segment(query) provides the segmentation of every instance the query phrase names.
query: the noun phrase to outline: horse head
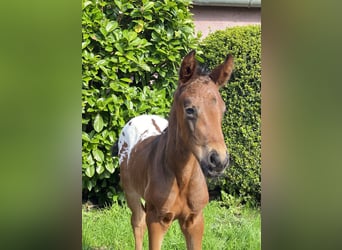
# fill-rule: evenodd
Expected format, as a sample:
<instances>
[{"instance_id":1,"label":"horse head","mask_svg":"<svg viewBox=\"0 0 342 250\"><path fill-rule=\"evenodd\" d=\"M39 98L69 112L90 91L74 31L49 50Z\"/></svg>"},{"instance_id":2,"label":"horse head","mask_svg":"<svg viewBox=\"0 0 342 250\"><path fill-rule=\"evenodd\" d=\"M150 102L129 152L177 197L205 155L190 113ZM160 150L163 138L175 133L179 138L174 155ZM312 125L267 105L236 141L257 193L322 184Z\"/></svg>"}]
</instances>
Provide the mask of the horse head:
<instances>
[{"instance_id":1,"label":"horse head","mask_svg":"<svg viewBox=\"0 0 342 250\"><path fill-rule=\"evenodd\" d=\"M226 109L225 104L218 90L225 85L230 78L233 68L233 57L229 53L223 63L215 68L210 73L205 74L198 70L197 63L194 50L184 57L180 67L178 87L175 93L173 108L176 114L177 128L178 135L183 144L194 154L198 161L205 176L211 177L218 176L229 164L229 154L224 139L221 126L224 113Z\"/></svg>"}]
</instances>

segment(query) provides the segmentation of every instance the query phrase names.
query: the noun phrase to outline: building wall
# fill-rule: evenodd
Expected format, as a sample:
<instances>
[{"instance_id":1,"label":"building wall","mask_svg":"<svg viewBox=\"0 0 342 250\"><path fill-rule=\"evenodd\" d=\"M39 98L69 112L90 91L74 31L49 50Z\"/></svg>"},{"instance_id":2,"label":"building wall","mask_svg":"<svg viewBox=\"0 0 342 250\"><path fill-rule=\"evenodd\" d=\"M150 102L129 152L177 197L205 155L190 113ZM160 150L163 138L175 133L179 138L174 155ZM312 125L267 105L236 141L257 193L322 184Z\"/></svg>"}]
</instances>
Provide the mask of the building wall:
<instances>
[{"instance_id":1,"label":"building wall","mask_svg":"<svg viewBox=\"0 0 342 250\"><path fill-rule=\"evenodd\" d=\"M203 38L211 32L218 30L224 29L228 27L249 25L252 24L261 24L261 8L252 8L234 7L212 6L198 6L194 5L191 11L194 15L195 30L197 32L201 31Z\"/></svg>"}]
</instances>

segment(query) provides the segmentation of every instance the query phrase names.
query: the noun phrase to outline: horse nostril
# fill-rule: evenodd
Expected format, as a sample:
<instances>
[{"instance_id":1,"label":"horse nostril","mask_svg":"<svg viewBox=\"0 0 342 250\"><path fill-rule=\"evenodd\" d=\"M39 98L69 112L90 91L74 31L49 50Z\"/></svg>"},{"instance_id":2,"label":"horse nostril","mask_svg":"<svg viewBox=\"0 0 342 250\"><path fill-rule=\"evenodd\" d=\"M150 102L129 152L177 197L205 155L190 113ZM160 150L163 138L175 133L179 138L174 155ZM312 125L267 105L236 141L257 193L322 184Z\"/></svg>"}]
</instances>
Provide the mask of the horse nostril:
<instances>
[{"instance_id":1,"label":"horse nostril","mask_svg":"<svg viewBox=\"0 0 342 250\"><path fill-rule=\"evenodd\" d=\"M221 159L218 153L215 150L210 152L208 158L208 162L212 168L225 168L229 165L230 161L230 156L227 152L223 162Z\"/></svg>"},{"instance_id":2,"label":"horse nostril","mask_svg":"<svg viewBox=\"0 0 342 250\"><path fill-rule=\"evenodd\" d=\"M216 151L212 151L209 155L209 163L215 167L216 167L219 162L220 162L218 154Z\"/></svg>"}]
</instances>

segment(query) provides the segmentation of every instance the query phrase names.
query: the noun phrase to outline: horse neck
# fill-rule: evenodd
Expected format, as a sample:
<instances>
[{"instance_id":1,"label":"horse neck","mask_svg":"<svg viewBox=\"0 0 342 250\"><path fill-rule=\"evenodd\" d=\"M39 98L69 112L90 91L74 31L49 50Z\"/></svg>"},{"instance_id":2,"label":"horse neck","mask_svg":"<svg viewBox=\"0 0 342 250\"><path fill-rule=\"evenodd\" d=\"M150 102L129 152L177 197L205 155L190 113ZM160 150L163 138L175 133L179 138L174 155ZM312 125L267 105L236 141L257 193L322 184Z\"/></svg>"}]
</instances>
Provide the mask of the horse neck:
<instances>
[{"instance_id":1,"label":"horse neck","mask_svg":"<svg viewBox=\"0 0 342 250\"><path fill-rule=\"evenodd\" d=\"M193 173L194 168L198 165L197 160L191 151L188 144L186 139L181 137L180 129L179 129L177 124L176 113L174 109L172 109L170 116L168 128L166 135L167 137L165 154L166 165L175 175L179 184L184 185L188 183Z\"/></svg>"}]
</instances>

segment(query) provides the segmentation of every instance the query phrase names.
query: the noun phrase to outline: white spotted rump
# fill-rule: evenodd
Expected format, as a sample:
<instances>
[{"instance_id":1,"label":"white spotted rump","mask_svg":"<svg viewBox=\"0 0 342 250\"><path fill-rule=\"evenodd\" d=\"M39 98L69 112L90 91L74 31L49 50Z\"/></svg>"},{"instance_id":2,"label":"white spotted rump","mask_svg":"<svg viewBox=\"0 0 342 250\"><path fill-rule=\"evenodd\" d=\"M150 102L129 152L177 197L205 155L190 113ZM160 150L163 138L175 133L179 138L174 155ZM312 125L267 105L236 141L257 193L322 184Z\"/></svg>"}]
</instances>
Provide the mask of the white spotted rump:
<instances>
[{"instance_id":1,"label":"white spotted rump","mask_svg":"<svg viewBox=\"0 0 342 250\"><path fill-rule=\"evenodd\" d=\"M160 116L152 115L142 115L136 117L132 119L125 125L120 134L119 139L118 149L119 155L119 163L121 164L123 160L127 158L127 162L128 162L132 148L139 142L149 137L161 134L168 125L168 121Z\"/></svg>"}]
</instances>

